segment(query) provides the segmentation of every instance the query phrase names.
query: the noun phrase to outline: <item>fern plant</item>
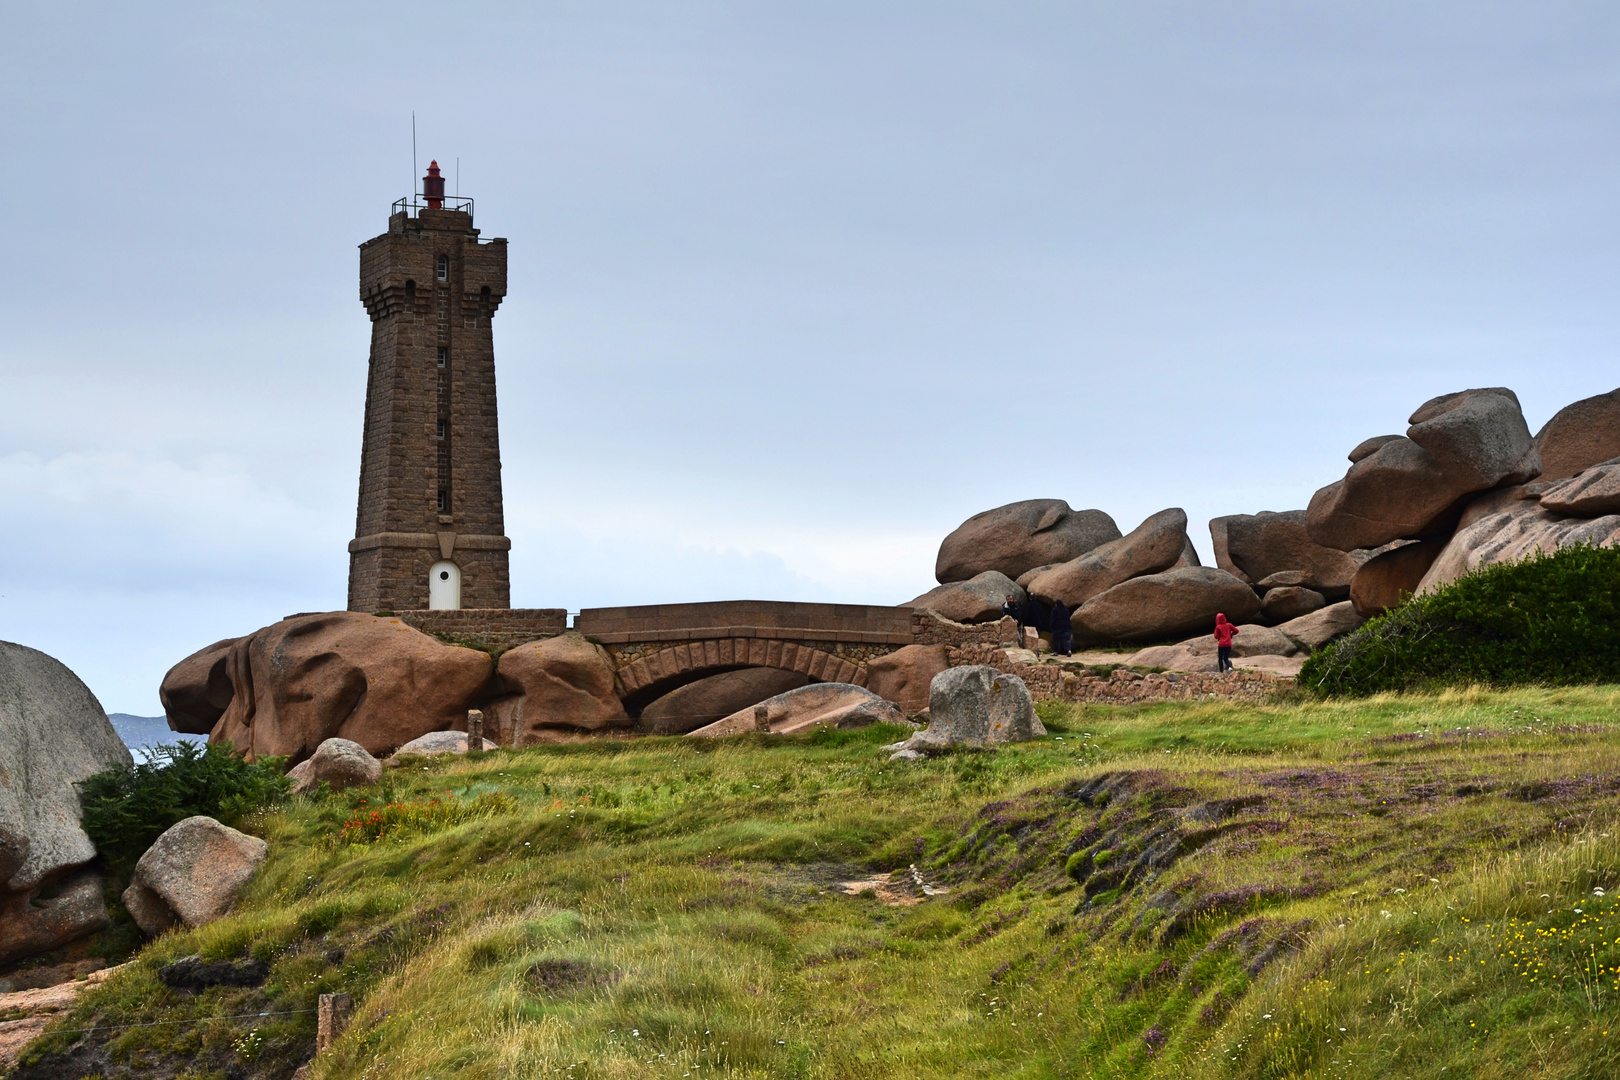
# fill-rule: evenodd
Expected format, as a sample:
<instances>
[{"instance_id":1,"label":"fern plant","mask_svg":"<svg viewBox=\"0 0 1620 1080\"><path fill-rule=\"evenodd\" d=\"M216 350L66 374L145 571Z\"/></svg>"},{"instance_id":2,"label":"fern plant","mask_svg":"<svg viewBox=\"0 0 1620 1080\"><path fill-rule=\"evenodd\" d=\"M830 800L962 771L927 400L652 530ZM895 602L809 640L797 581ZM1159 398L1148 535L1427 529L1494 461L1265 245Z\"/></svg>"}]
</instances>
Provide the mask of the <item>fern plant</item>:
<instances>
[{"instance_id":1,"label":"fern plant","mask_svg":"<svg viewBox=\"0 0 1620 1080\"><path fill-rule=\"evenodd\" d=\"M238 756L228 741L201 747L191 741L154 747L146 761L97 773L81 782L82 825L109 871L118 879L127 878L140 856L168 827L190 816L207 815L230 825L251 812L284 799L291 785L284 774L285 758L265 758L251 763Z\"/></svg>"}]
</instances>

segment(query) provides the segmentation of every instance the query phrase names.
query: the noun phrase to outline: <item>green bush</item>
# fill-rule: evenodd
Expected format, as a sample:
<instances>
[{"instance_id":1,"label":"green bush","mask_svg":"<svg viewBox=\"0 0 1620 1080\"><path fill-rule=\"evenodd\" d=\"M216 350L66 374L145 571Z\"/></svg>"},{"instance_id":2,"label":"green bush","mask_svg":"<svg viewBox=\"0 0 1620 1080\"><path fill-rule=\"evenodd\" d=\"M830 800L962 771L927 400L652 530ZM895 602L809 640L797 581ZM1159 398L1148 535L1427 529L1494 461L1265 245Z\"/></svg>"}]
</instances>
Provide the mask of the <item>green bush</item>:
<instances>
[{"instance_id":1,"label":"green bush","mask_svg":"<svg viewBox=\"0 0 1620 1080\"><path fill-rule=\"evenodd\" d=\"M1620 549L1577 546L1521 561L1484 567L1433 593L1412 598L1307 659L1297 684L1319 694L1357 696L1429 686L1478 684L1492 685L1620 683Z\"/></svg>"},{"instance_id":2,"label":"green bush","mask_svg":"<svg viewBox=\"0 0 1620 1080\"><path fill-rule=\"evenodd\" d=\"M148 761L95 774L80 784L83 826L109 870L118 878L126 878L142 853L170 826L188 817L205 814L229 825L255 810L283 799L291 785L283 774L284 758L266 758L252 764L237 756L228 741L201 748L192 742L155 747Z\"/></svg>"}]
</instances>

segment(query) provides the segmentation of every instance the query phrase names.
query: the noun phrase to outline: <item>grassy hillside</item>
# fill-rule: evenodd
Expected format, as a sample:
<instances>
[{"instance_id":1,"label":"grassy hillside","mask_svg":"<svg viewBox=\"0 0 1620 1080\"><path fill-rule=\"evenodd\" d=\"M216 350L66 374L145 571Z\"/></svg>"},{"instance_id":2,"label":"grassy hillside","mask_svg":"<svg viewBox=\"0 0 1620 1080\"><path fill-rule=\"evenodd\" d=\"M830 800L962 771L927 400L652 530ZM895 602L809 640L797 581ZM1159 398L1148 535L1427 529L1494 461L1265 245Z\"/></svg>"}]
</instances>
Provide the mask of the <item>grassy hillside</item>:
<instances>
[{"instance_id":1,"label":"grassy hillside","mask_svg":"<svg viewBox=\"0 0 1620 1080\"><path fill-rule=\"evenodd\" d=\"M313 1050L315 995L345 989L357 998L354 1026L313 1071L319 1078L580 1077L1603 1077L1620 1075L1620 802L1620 690L1566 689L1275 703L1041 708L1052 737L1019 747L891 766L880 748L896 731L700 742L661 738L411 763L371 791L301 800L249 824L272 842L272 857L230 919L158 941L36 1046L17 1076L287 1077ZM156 974L163 963L197 953L268 966L263 986L170 990Z\"/></svg>"}]
</instances>

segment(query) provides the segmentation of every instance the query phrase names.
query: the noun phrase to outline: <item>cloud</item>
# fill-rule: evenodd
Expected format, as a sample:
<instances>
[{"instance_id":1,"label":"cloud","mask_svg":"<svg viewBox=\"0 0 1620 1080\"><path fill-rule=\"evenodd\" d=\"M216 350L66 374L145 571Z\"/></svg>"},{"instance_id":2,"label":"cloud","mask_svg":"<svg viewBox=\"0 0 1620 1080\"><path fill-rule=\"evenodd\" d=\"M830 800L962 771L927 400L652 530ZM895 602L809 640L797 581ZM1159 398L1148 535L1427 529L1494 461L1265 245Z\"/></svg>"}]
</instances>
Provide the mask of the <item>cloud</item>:
<instances>
[{"instance_id":1,"label":"cloud","mask_svg":"<svg viewBox=\"0 0 1620 1080\"><path fill-rule=\"evenodd\" d=\"M133 452L101 451L59 454L48 458L24 451L0 457L0 502L25 511L17 515L23 527L0 533L0 554L11 566L28 568L23 587L48 593L65 589L115 590L136 595L233 586L262 587L267 581L297 579L331 558L329 537L281 487L260 483L239 460L212 454L191 465Z\"/></svg>"}]
</instances>

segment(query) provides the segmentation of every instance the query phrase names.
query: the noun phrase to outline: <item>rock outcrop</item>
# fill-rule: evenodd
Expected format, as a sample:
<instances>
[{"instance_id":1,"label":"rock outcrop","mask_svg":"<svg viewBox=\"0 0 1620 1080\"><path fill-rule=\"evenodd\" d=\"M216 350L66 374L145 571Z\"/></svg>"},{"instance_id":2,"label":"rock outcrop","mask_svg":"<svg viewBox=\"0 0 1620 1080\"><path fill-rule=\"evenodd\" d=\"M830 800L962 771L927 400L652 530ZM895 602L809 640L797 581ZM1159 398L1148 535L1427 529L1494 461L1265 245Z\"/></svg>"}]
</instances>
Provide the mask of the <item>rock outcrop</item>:
<instances>
[{"instance_id":1,"label":"rock outcrop","mask_svg":"<svg viewBox=\"0 0 1620 1080\"><path fill-rule=\"evenodd\" d=\"M1284 572L1298 575L1284 586L1301 586L1337 600L1346 596L1358 561L1345 551L1324 546L1311 539L1306 529L1306 510L1279 512L1264 511L1253 515L1229 515L1212 519L1209 523L1217 567L1246 582L1259 583Z\"/></svg>"},{"instance_id":2,"label":"rock outcrop","mask_svg":"<svg viewBox=\"0 0 1620 1080\"><path fill-rule=\"evenodd\" d=\"M1313 651L1335 638L1352 631L1361 625L1366 619L1355 612L1353 603L1347 600L1332 604L1317 611L1286 622L1274 628L1302 646Z\"/></svg>"},{"instance_id":3,"label":"rock outcrop","mask_svg":"<svg viewBox=\"0 0 1620 1080\"><path fill-rule=\"evenodd\" d=\"M1350 599L1358 615L1365 619L1378 615L1400 603L1406 597L1416 592L1424 576L1444 547L1442 542L1429 541L1404 544L1381 553L1363 564L1352 581Z\"/></svg>"},{"instance_id":4,"label":"rock outcrop","mask_svg":"<svg viewBox=\"0 0 1620 1080\"><path fill-rule=\"evenodd\" d=\"M1130 641L1172 638L1213 626L1216 613L1224 613L1233 623L1251 622L1260 612L1260 602L1252 588L1225 571L1208 567L1178 569L1134 578L1117 585L1085 602L1072 616L1076 638L1095 641Z\"/></svg>"},{"instance_id":5,"label":"rock outcrop","mask_svg":"<svg viewBox=\"0 0 1620 1080\"><path fill-rule=\"evenodd\" d=\"M1538 551L1549 553L1571 545L1612 546L1620 542L1620 513L1591 518L1565 517L1547 509L1521 487L1490 493L1469 506L1455 536L1446 544L1420 582L1417 592L1428 593L1483 565L1523 560Z\"/></svg>"},{"instance_id":6,"label":"rock outcrop","mask_svg":"<svg viewBox=\"0 0 1620 1080\"><path fill-rule=\"evenodd\" d=\"M930 688L934 677L950 667L945 645L908 645L886 655L875 658L868 662L867 688L886 700L895 704L908 715L916 715L929 707Z\"/></svg>"},{"instance_id":7,"label":"rock outcrop","mask_svg":"<svg viewBox=\"0 0 1620 1080\"><path fill-rule=\"evenodd\" d=\"M1161 667L1179 671L1212 671L1216 670L1217 645L1212 633L1193 638L1174 645L1154 646L1139 651L1123 661L1129 666ZM1232 647L1232 656L1238 658L1265 656L1291 657L1300 652L1300 644L1275 628L1251 623L1238 626Z\"/></svg>"},{"instance_id":8,"label":"rock outcrop","mask_svg":"<svg viewBox=\"0 0 1620 1080\"><path fill-rule=\"evenodd\" d=\"M1044 737L1046 732L1034 710L1033 701L1025 683L1017 677L981 664L948 669L934 678L930 696L930 719L928 728L894 747L894 759L912 759L956 745L990 746Z\"/></svg>"},{"instance_id":9,"label":"rock outcrop","mask_svg":"<svg viewBox=\"0 0 1620 1080\"><path fill-rule=\"evenodd\" d=\"M1001 618L1006 596L1013 595L1020 604L1026 600L1026 591L1004 573L990 569L967 580L939 586L901 606L930 610L951 621L967 624L991 621Z\"/></svg>"},{"instance_id":10,"label":"rock outcrop","mask_svg":"<svg viewBox=\"0 0 1620 1080\"><path fill-rule=\"evenodd\" d=\"M1542 466L1541 479L1551 481L1570 477L1594 465L1620 456L1620 388L1608 393L1584 399L1563 408L1549 420L1537 434L1534 441Z\"/></svg>"},{"instance_id":11,"label":"rock outcrop","mask_svg":"<svg viewBox=\"0 0 1620 1080\"><path fill-rule=\"evenodd\" d=\"M311 757L292 768L287 774L293 783L292 790L297 795L313 790L324 781L333 792L376 783L382 777L383 765L359 744L343 738L332 738L323 741Z\"/></svg>"},{"instance_id":12,"label":"rock outcrop","mask_svg":"<svg viewBox=\"0 0 1620 1080\"><path fill-rule=\"evenodd\" d=\"M1499 486L1520 483L1537 475L1541 465L1515 394L1504 387L1465 391L1434 398L1412 414L1406 438L1382 439L1350 467L1345 478L1316 492L1306 513L1306 530L1315 543L1345 551L1377 547L1399 539L1421 538L1449 528L1448 516L1464 496ZM1369 450L1365 442L1356 452Z\"/></svg>"},{"instance_id":13,"label":"rock outcrop","mask_svg":"<svg viewBox=\"0 0 1620 1080\"><path fill-rule=\"evenodd\" d=\"M1261 601L1261 613L1265 622L1273 624L1288 621L1326 606L1327 600L1321 592L1296 585L1269 588L1264 594Z\"/></svg>"},{"instance_id":14,"label":"rock outcrop","mask_svg":"<svg viewBox=\"0 0 1620 1080\"><path fill-rule=\"evenodd\" d=\"M99 877L78 872L95 857L95 848L81 826L77 784L97 772L131 765L133 760L92 693L64 664L37 650L0 641L0 963L45 951L106 926L106 913L101 903ZM75 882L57 890L71 876Z\"/></svg>"},{"instance_id":15,"label":"rock outcrop","mask_svg":"<svg viewBox=\"0 0 1620 1080\"><path fill-rule=\"evenodd\" d=\"M500 657L496 681L502 695L484 710L494 718L493 728L486 722L486 735L499 733L496 741L515 746L568 741L595 736L629 733L633 725L617 692L617 676L608 652L575 631L547 639L528 643L510 649Z\"/></svg>"},{"instance_id":16,"label":"rock outcrop","mask_svg":"<svg viewBox=\"0 0 1620 1080\"><path fill-rule=\"evenodd\" d=\"M48 952L107 927L109 919L103 897L103 878L91 870L81 870L47 888L0 893L0 962L8 962Z\"/></svg>"},{"instance_id":17,"label":"rock outcrop","mask_svg":"<svg viewBox=\"0 0 1620 1080\"><path fill-rule=\"evenodd\" d=\"M644 733L658 735L681 735L701 728L791 690L807 686L810 678L802 673L774 668L758 667L737 670L706 677L680 687L650 703L641 712L639 727Z\"/></svg>"},{"instance_id":18,"label":"rock outcrop","mask_svg":"<svg viewBox=\"0 0 1620 1080\"><path fill-rule=\"evenodd\" d=\"M293 616L239 640L229 651L227 666L233 688L232 699L214 728L209 740L229 739L237 749L256 757L285 755L301 761L327 738L340 737L357 742L374 755L384 755L421 734L464 725L466 712L485 690L493 669L486 653L446 644L395 619L348 612Z\"/></svg>"},{"instance_id":19,"label":"rock outcrop","mask_svg":"<svg viewBox=\"0 0 1620 1080\"><path fill-rule=\"evenodd\" d=\"M183 659L166 673L160 685L159 694L170 729L180 733L206 735L210 733L234 696L228 665L231 650L241 638L229 638L215 643Z\"/></svg>"},{"instance_id":20,"label":"rock outcrop","mask_svg":"<svg viewBox=\"0 0 1620 1080\"><path fill-rule=\"evenodd\" d=\"M1539 494L1539 502L1543 508L1557 514L1578 517L1599 517L1620 512L1620 456L1586 468L1575 475L1553 483Z\"/></svg>"},{"instance_id":21,"label":"rock outcrop","mask_svg":"<svg viewBox=\"0 0 1620 1080\"><path fill-rule=\"evenodd\" d=\"M435 756L448 753L463 754L467 752L469 742L467 733L455 731L439 731L422 736L398 748L388 763L393 764L406 755ZM498 749L498 744L486 738L479 741L483 750L490 751Z\"/></svg>"},{"instance_id":22,"label":"rock outcrop","mask_svg":"<svg viewBox=\"0 0 1620 1080\"><path fill-rule=\"evenodd\" d=\"M936 578L941 584L968 580L986 571L995 570L1014 580L1032 567L1069 561L1121 535L1117 526L1108 515L1098 510L1075 511L1063 500L1041 499L1014 503L974 515L947 536L941 544L936 563Z\"/></svg>"},{"instance_id":23,"label":"rock outcrop","mask_svg":"<svg viewBox=\"0 0 1620 1080\"><path fill-rule=\"evenodd\" d=\"M773 734L797 734L819 727L846 729L866 727L874 723L907 723L906 718L897 706L862 687L841 683L817 683L779 694L689 733L691 737L712 738L754 732Z\"/></svg>"},{"instance_id":24,"label":"rock outcrop","mask_svg":"<svg viewBox=\"0 0 1620 1080\"><path fill-rule=\"evenodd\" d=\"M1071 609L1129 579L1170 569L1181 557L1188 545L1186 513L1179 508L1169 508L1151 516L1129 534L1105 544L1087 554L1035 575L1029 583L1029 594L1046 604L1061 602Z\"/></svg>"},{"instance_id":25,"label":"rock outcrop","mask_svg":"<svg viewBox=\"0 0 1620 1080\"><path fill-rule=\"evenodd\" d=\"M194 816L180 821L166 830L138 860L130 885L121 898L143 932L153 937L176 925L198 927L228 914L240 890L267 855L267 843L204 816Z\"/></svg>"}]
</instances>

